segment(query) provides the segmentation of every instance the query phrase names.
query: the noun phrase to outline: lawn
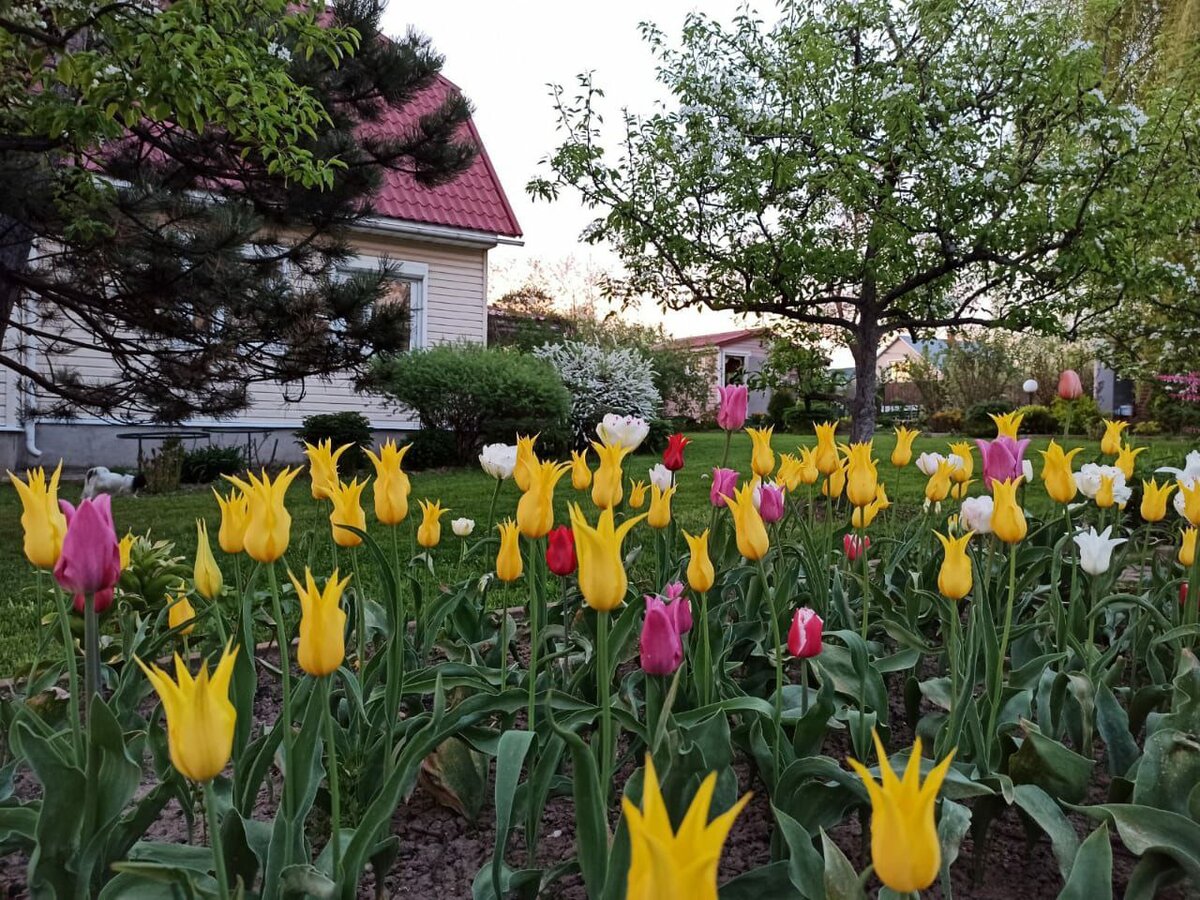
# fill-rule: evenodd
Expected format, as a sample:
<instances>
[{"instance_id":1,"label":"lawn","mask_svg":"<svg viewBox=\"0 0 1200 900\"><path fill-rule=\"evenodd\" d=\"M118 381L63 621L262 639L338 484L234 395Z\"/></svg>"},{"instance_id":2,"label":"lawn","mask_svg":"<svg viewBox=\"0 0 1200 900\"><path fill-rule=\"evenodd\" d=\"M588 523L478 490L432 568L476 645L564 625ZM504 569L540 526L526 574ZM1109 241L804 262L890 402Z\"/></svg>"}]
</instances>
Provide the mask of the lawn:
<instances>
[{"instance_id":1,"label":"lawn","mask_svg":"<svg viewBox=\"0 0 1200 900\"><path fill-rule=\"evenodd\" d=\"M489 567L476 559L462 560L463 553L474 548L472 555L491 556L492 545L481 546L495 482L476 467L414 473L410 518L400 527L400 540L407 545L419 513L415 500L425 497L439 500L452 511L444 517L442 541L434 555L436 580L452 583ZM3 626L0 630L0 676L22 671L30 664L39 644L34 574L23 557L19 501L10 485L0 488L0 577ZM214 549L228 581L234 576L233 561L215 546L220 512L208 487L161 495L115 498L113 508L118 534L131 530L174 542L177 553L190 561L195 551L195 519L206 518L214 543ZM687 466L678 474L679 489L674 505L676 520L686 529L701 529L708 518L710 470L721 462L725 438L722 432L696 433L686 453ZM296 570L308 563L318 575L333 567L326 507L310 499L308 482L299 478L288 493L289 507L293 515L292 546L286 560ZM875 442L881 477L895 506L884 516L898 516L920 503L925 479L913 464L897 472L888 462L895 441L891 433L880 433ZM1147 475L1160 465L1178 465L1195 442L1155 438L1138 460L1138 475ZM745 474L749 472L750 440L743 432L732 437L728 464ZM645 479L648 468L658 461L653 454L637 454L625 462L626 476ZM518 494L514 483L504 482L496 507L498 519L513 513ZM556 521L566 521L566 503L581 497L570 488L569 475L561 484L556 496ZM793 451L799 444L813 445L814 437L779 433L772 443L777 452ZM464 542L452 534L448 523L461 515L477 521L475 533ZM924 451L946 452L950 437L920 437L914 446L914 455ZM489 595L494 603L521 603L525 589L497 588ZM1069 445L1085 447L1076 464L1099 459L1098 442L1071 439ZM391 544L387 528L372 521L369 493L363 497L368 509L369 530L385 547ZM1040 450L1050 439L1034 437L1028 455L1040 473ZM1039 489L1027 492L1027 503L1035 510L1050 505ZM365 555L358 566L369 591L375 579L373 569ZM630 573L649 591L650 569L643 566ZM64 498L76 500L81 484L67 483L61 493ZM342 550L339 561L343 568L350 567L349 554ZM971 493L983 490L977 479ZM803 503L805 488L796 492ZM594 514L589 501L584 508Z\"/></svg>"}]
</instances>

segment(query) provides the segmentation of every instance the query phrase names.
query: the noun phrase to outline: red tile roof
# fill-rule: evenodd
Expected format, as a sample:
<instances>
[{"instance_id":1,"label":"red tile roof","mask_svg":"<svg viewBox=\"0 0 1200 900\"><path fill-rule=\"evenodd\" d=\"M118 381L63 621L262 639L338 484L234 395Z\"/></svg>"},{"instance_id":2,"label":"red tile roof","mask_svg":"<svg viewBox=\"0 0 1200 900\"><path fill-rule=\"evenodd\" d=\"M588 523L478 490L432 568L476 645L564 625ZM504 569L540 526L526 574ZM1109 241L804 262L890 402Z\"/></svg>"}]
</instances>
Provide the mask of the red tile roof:
<instances>
[{"instance_id":1,"label":"red tile roof","mask_svg":"<svg viewBox=\"0 0 1200 900\"><path fill-rule=\"evenodd\" d=\"M412 222L476 231L510 237L519 237L522 232L473 122L469 120L465 126L468 136L479 148L479 153L469 169L451 182L434 187L426 187L417 183L407 172L385 171L383 184L373 203L377 215ZM387 110L371 127L385 132L404 133L414 127L420 117L437 109L449 94L458 89L451 81L439 75L432 84L400 109Z\"/></svg>"},{"instance_id":2,"label":"red tile roof","mask_svg":"<svg viewBox=\"0 0 1200 900\"><path fill-rule=\"evenodd\" d=\"M677 341L678 345L691 348L697 348L721 346L750 338L761 336L768 333L769 329L759 328L755 329L743 329L681 338Z\"/></svg>"}]
</instances>

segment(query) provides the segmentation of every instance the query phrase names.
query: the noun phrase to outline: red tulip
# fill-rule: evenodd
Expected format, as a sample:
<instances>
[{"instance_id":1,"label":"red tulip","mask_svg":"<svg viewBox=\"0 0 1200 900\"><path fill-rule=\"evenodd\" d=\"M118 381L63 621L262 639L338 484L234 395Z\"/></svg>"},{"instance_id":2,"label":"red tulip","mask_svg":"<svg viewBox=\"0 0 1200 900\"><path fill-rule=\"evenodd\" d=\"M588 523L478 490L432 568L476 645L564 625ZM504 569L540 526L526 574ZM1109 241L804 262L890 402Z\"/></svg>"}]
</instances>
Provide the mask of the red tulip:
<instances>
[{"instance_id":1,"label":"red tulip","mask_svg":"<svg viewBox=\"0 0 1200 900\"><path fill-rule=\"evenodd\" d=\"M641 666L646 673L652 675L670 675L678 669L683 659L683 650L682 641L673 617L667 606L659 597L649 595L645 596L646 614L643 624L640 640Z\"/></svg>"},{"instance_id":2,"label":"red tulip","mask_svg":"<svg viewBox=\"0 0 1200 900\"><path fill-rule=\"evenodd\" d=\"M1068 369L1063 371L1060 375L1057 391L1059 397L1069 401L1077 399L1082 396L1083 392L1082 383L1079 375L1074 369Z\"/></svg>"},{"instance_id":3,"label":"red tulip","mask_svg":"<svg viewBox=\"0 0 1200 900\"><path fill-rule=\"evenodd\" d=\"M54 568L54 575L60 587L74 595L96 595L95 608L100 612L112 602L112 589L120 576L120 552L111 513L111 498L106 494L93 499L84 499L76 510L68 501L59 501L68 524L61 555ZM76 603L79 609L83 609L82 596L77 596Z\"/></svg>"},{"instance_id":4,"label":"red tulip","mask_svg":"<svg viewBox=\"0 0 1200 900\"><path fill-rule=\"evenodd\" d=\"M674 472L684 468L684 450L691 440L679 432L669 437L667 446L663 454L663 462L666 468Z\"/></svg>"},{"instance_id":5,"label":"red tulip","mask_svg":"<svg viewBox=\"0 0 1200 900\"><path fill-rule=\"evenodd\" d=\"M548 534L548 544L546 552L546 559L548 567L554 574L565 577L574 573L577 567L577 559L574 544L574 537L571 527L562 525L551 530Z\"/></svg>"},{"instance_id":6,"label":"red tulip","mask_svg":"<svg viewBox=\"0 0 1200 900\"><path fill-rule=\"evenodd\" d=\"M844 536L843 541L844 553L850 562L856 561L871 545L870 538L848 533Z\"/></svg>"},{"instance_id":7,"label":"red tulip","mask_svg":"<svg viewBox=\"0 0 1200 900\"><path fill-rule=\"evenodd\" d=\"M811 608L803 607L796 610L794 614L788 637L788 649L792 656L799 658L810 658L822 653L822 641L823 621Z\"/></svg>"}]
</instances>

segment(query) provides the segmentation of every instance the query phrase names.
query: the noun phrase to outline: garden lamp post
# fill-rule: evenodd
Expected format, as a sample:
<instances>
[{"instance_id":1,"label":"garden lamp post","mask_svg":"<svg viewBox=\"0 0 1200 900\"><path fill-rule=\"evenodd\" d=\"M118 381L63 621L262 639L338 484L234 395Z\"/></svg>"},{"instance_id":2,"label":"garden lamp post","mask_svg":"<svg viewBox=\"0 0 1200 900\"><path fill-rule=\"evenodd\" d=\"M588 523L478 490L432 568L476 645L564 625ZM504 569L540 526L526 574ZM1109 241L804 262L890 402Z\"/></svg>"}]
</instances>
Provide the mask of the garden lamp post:
<instances>
[{"instance_id":1,"label":"garden lamp post","mask_svg":"<svg viewBox=\"0 0 1200 900\"><path fill-rule=\"evenodd\" d=\"M1037 391L1039 386L1037 380L1032 378L1029 378L1023 382L1023 389L1027 396L1029 405L1033 405L1034 395Z\"/></svg>"}]
</instances>

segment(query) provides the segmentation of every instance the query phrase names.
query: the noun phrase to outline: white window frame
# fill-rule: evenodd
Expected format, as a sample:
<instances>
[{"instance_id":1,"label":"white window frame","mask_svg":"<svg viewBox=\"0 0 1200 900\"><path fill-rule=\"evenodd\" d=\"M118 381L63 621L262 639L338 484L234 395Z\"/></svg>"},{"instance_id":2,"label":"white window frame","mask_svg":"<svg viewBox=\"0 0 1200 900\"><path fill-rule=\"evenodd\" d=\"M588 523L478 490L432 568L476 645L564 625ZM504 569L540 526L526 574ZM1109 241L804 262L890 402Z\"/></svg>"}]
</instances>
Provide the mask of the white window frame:
<instances>
[{"instance_id":1,"label":"white window frame","mask_svg":"<svg viewBox=\"0 0 1200 900\"><path fill-rule=\"evenodd\" d=\"M409 318L410 337L409 350L422 349L429 346L428 333L428 287L429 265L425 263L368 255L355 255L338 266L339 272L376 272L386 262L395 268L392 278L411 283Z\"/></svg>"},{"instance_id":2,"label":"white window frame","mask_svg":"<svg viewBox=\"0 0 1200 900\"><path fill-rule=\"evenodd\" d=\"M720 369L719 376L722 387L729 386L726 379L727 367L727 360L733 358L740 359L742 364L741 370L744 376L749 371L748 366L750 357L748 353L727 352L722 348L720 356Z\"/></svg>"}]
</instances>

